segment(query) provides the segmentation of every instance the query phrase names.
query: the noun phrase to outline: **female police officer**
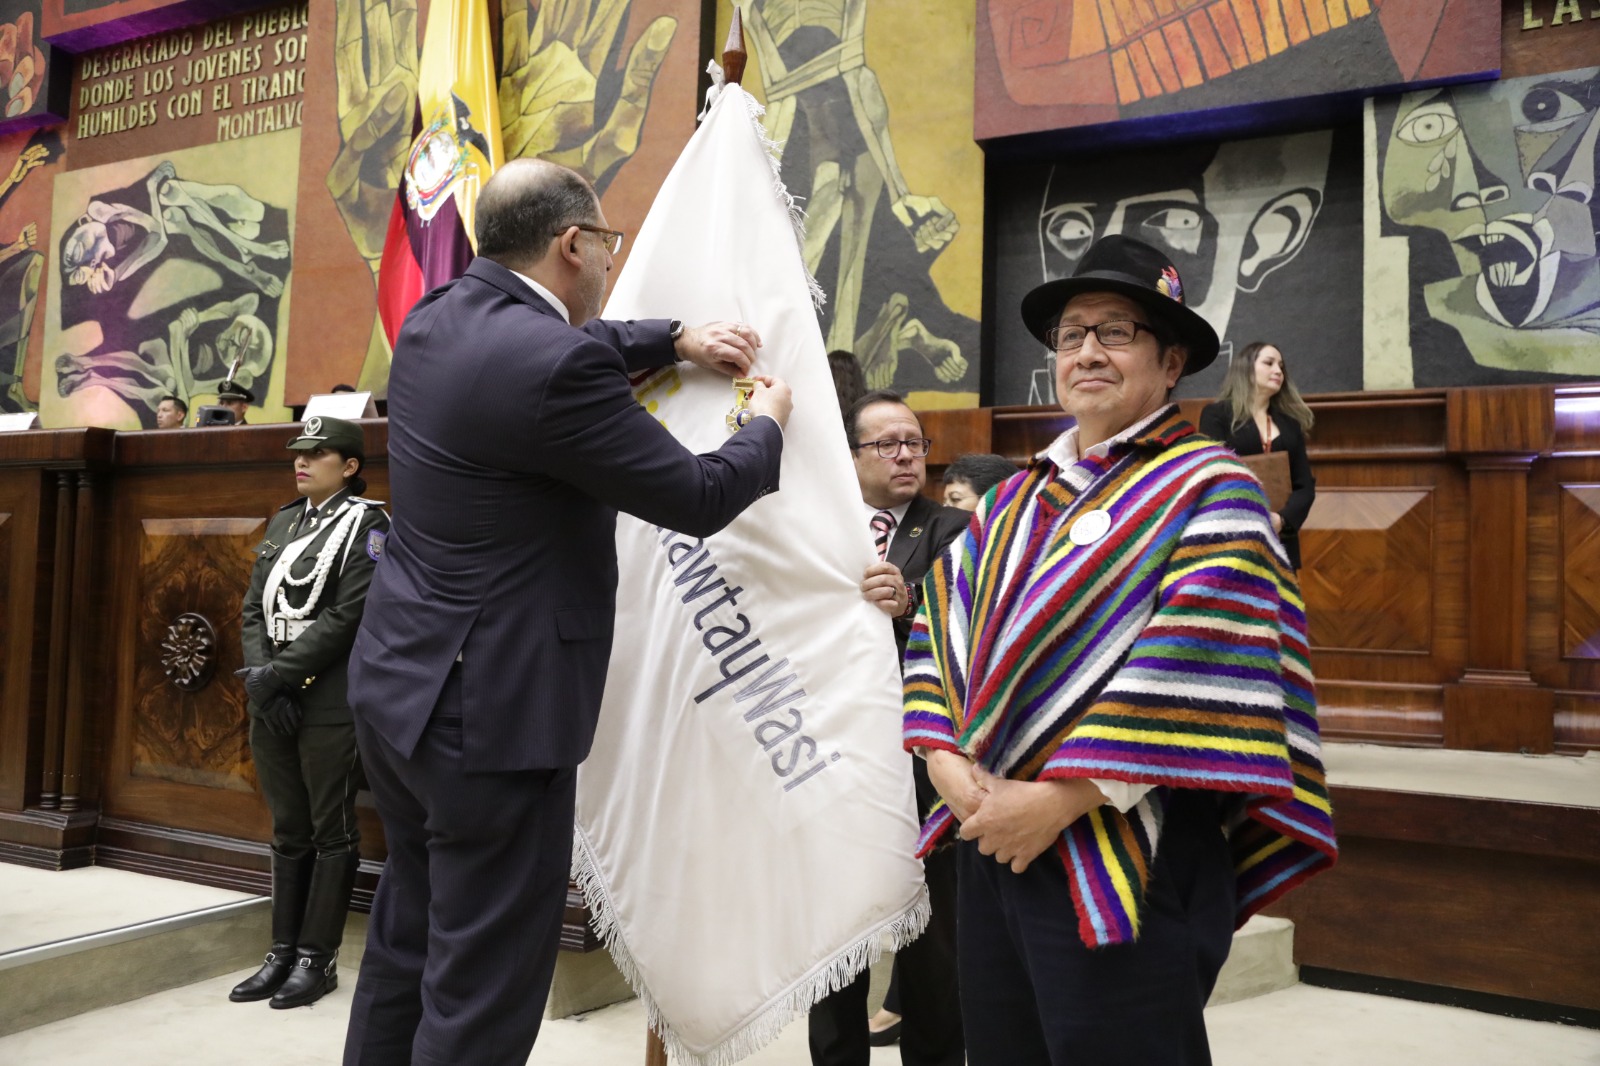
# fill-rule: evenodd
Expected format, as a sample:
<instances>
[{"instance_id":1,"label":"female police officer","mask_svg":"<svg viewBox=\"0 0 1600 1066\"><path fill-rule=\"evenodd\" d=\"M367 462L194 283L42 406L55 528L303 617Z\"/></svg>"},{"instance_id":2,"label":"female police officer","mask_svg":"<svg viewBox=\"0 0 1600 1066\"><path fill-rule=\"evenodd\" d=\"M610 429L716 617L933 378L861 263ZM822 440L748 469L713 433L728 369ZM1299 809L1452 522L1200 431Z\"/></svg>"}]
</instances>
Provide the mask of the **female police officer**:
<instances>
[{"instance_id":1,"label":"female police officer","mask_svg":"<svg viewBox=\"0 0 1600 1066\"><path fill-rule=\"evenodd\" d=\"M354 800L358 785L357 748L346 692L347 664L375 563L381 556L390 521L379 502L362 499L364 450L360 426L340 419L312 417L287 447L297 453L293 465L300 499L283 506L271 520L259 549L243 611L244 678L249 700L251 750L272 819L272 946L260 971L231 990L234 1002L270 998L275 1009L312 1003L337 985L336 960L358 861Z\"/></svg>"}]
</instances>

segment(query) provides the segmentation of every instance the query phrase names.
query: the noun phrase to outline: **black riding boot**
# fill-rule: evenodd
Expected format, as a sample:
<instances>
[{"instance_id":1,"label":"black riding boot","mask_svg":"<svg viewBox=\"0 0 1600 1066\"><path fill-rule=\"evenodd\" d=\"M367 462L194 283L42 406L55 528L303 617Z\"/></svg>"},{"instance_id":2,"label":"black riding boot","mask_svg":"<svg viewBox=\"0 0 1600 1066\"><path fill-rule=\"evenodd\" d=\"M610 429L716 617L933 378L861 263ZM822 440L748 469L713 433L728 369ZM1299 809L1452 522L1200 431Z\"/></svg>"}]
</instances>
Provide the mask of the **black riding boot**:
<instances>
[{"instance_id":1,"label":"black riding boot","mask_svg":"<svg viewBox=\"0 0 1600 1066\"><path fill-rule=\"evenodd\" d=\"M314 855L287 856L273 848L271 862L272 889L271 902L271 924L272 946L259 970L231 990L229 997L234 1002L257 1001L271 997L287 979L295 963L295 952L312 875Z\"/></svg>"},{"instance_id":2,"label":"black riding boot","mask_svg":"<svg viewBox=\"0 0 1600 1066\"><path fill-rule=\"evenodd\" d=\"M337 987L337 954L342 938L352 889L360 858L354 851L317 855L297 948L293 971L271 1000L271 1008L286 1009L312 1003Z\"/></svg>"}]
</instances>

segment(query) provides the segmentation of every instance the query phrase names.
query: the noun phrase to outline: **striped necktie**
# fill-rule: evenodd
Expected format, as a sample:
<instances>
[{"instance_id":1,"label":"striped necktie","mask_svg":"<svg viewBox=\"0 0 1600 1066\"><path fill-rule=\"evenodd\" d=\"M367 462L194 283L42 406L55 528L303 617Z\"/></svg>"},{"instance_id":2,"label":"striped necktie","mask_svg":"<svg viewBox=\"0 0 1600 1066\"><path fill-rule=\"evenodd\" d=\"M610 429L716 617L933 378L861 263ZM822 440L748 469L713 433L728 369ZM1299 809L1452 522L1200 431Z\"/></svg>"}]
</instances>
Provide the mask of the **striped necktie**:
<instances>
[{"instance_id":1,"label":"striped necktie","mask_svg":"<svg viewBox=\"0 0 1600 1066\"><path fill-rule=\"evenodd\" d=\"M880 510L873 515L870 521L870 527L874 535L874 542L878 557L881 561L886 559L890 537L897 521L889 510Z\"/></svg>"}]
</instances>

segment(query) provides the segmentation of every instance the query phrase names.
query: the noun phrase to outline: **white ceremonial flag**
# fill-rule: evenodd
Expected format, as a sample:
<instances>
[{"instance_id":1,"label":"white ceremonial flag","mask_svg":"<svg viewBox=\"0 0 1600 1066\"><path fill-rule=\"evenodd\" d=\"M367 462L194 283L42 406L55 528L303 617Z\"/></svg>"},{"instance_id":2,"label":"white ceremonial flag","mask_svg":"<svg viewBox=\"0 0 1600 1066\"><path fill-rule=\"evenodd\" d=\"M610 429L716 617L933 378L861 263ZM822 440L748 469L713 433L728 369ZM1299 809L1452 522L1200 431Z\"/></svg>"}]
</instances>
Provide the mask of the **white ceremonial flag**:
<instances>
[{"instance_id":1,"label":"white ceremonial flag","mask_svg":"<svg viewBox=\"0 0 1600 1066\"><path fill-rule=\"evenodd\" d=\"M860 597L859 581L874 555L790 207L758 124L760 105L737 84L724 87L659 192L606 308L606 318L677 318L689 324L731 319L752 324L764 340L753 372L780 376L792 386L796 403L785 432L780 491L762 498L721 533L701 541L620 514L616 533L620 573L614 646L594 749L578 774L575 873L616 963L642 998L674 1061L720 1066L752 1054L828 992L847 982L878 954L882 940L901 945L921 930L927 917L909 760L900 743L900 679L890 620ZM635 390L641 401L688 449L707 453L726 441L735 394L730 378L687 365L658 372Z\"/></svg>"}]
</instances>

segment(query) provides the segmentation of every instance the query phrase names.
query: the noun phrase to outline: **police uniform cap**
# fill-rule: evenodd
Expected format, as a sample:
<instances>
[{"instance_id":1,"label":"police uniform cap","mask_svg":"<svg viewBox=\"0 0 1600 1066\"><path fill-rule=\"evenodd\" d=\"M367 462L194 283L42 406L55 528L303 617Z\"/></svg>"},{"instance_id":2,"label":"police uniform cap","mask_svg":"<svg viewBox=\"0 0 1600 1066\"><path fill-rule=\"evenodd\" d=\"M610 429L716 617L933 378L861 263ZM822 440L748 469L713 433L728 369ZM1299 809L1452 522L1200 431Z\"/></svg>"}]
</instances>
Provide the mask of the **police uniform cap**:
<instances>
[{"instance_id":1,"label":"police uniform cap","mask_svg":"<svg viewBox=\"0 0 1600 1066\"><path fill-rule=\"evenodd\" d=\"M312 416L303 423L299 434L286 445L289 450L306 451L325 448L364 459L364 441L361 427L355 423L347 420L326 416Z\"/></svg>"},{"instance_id":2,"label":"police uniform cap","mask_svg":"<svg viewBox=\"0 0 1600 1066\"><path fill-rule=\"evenodd\" d=\"M231 381L225 381L219 389L218 396L219 401L243 401L247 403L255 403L255 396L250 389Z\"/></svg>"}]
</instances>

